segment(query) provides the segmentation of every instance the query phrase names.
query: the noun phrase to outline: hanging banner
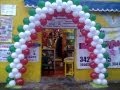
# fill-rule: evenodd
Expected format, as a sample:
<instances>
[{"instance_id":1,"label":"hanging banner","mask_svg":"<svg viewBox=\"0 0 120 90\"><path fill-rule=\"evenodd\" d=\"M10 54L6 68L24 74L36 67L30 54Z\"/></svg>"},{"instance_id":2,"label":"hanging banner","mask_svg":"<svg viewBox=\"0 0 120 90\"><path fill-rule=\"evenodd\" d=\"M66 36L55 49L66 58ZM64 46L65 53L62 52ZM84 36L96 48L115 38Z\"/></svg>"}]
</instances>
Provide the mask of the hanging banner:
<instances>
[{"instance_id":1,"label":"hanging banner","mask_svg":"<svg viewBox=\"0 0 120 90\"><path fill-rule=\"evenodd\" d=\"M107 63L108 61L110 65L109 68L120 68L120 31L119 33L120 29L120 28L102 28L101 31L103 31L106 35L104 41L107 43L108 47L106 48L108 53L109 53L109 57L110 56L107 60ZM86 48L87 46L87 44L85 44L84 36L81 35L78 29L77 31L77 45L76 43L77 47L76 45L77 49L76 47L77 53L77 68L80 69L88 69L90 68L89 65L90 60L89 55L89 53Z\"/></svg>"},{"instance_id":2,"label":"hanging banner","mask_svg":"<svg viewBox=\"0 0 120 90\"><path fill-rule=\"evenodd\" d=\"M12 29L13 22L13 18L9 16L0 16L0 42L12 42L12 31L13 27Z\"/></svg>"}]
</instances>

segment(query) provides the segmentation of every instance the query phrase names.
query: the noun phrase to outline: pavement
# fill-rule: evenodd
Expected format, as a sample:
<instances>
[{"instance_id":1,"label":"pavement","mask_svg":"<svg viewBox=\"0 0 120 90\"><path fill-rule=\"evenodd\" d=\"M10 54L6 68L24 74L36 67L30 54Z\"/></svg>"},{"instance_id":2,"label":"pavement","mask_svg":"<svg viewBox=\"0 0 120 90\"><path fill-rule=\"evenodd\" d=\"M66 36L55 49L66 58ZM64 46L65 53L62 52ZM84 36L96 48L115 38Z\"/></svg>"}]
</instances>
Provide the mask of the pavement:
<instances>
[{"instance_id":1,"label":"pavement","mask_svg":"<svg viewBox=\"0 0 120 90\"><path fill-rule=\"evenodd\" d=\"M38 83L26 83L21 89L17 89L18 90L120 90L120 83L116 82L115 84L115 82L109 83L107 88L93 88L89 83L91 82L77 82L73 79L75 78L69 77L42 77L41 81ZM0 90L16 90L16 89L10 88L5 88L5 84L0 84Z\"/></svg>"}]
</instances>

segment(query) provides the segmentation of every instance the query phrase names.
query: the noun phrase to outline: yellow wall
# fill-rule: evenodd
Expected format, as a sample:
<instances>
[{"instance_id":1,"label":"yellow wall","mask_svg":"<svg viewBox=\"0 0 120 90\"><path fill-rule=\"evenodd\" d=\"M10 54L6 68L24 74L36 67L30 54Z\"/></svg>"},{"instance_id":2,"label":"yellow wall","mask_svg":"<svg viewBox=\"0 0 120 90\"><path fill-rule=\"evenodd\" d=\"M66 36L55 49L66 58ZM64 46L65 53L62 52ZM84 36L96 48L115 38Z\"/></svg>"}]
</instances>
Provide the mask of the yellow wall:
<instances>
[{"instance_id":1,"label":"yellow wall","mask_svg":"<svg viewBox=\"0 0 120 90\"><path fill-rule=\"evenodd\" d=\"M23 22L23 18L28 16L28 12L27 8L24 7L24 5L23 0L0 0L1 4L15 4L17 8L17 15L14 17L13 22L14 22L13 25L13 34L18 34L17 31L17 27L18 25L22 25L23 24L22 20ZM26 67L27 67L27 72L22 76L26 79L25 80L33 82L33 81L38 82L40 81L41 77L40 78L41 74L41 69L40 71L41 65L41 59L40 61L41 57L38 62L29 62ZM0 82L5 82L5 80L8 75L8 73L6 73L5 68L8 64L9 63L4 62L0 62ZM41 41L41 39L39 36L39 41ZM40 55L41 53L41 47L40 49ZM42 34L38 35L41 36L41 35Z\"/></svg>"},{"instance_id":2,"label":"yellow wall","mask_svg":"<svg viewBox=\"0 0 120 90\"><path fill-rule=\"evenodd\" d=\"M0 0L1 4L16 4L17 6L17 15L14 17L13 34L17 34L17 30L16 29L18 25L22 24L23 18L29 15L27 13L27 8L24 7L23 0ZM24 76L25 80L29 81L33 81L37 82L40 81L41 77L41 56L39 62L29 62L29 64L27 65L27 69L28 71L22 76ZM75 72L74 76L76 80L90 80L90 76L89 76L91 71L89 70L78 70L76 67L76 61L75 63ZM5 68L6 67L8 63L4 62L0 62L0 82L4 82L8 74L6 73ZM118 69L109 69L109 78L107 79L112 80L120 80L119 74L120 76L120 70ZM104 27L108 26L107 22L104 19L101 15L96 13L97 15L97 22L101 23ZM41 47L40 49L40 54L41 52ZM40 39L39 39L40 41L42 40Z\"/></svg>"}]
</instances>

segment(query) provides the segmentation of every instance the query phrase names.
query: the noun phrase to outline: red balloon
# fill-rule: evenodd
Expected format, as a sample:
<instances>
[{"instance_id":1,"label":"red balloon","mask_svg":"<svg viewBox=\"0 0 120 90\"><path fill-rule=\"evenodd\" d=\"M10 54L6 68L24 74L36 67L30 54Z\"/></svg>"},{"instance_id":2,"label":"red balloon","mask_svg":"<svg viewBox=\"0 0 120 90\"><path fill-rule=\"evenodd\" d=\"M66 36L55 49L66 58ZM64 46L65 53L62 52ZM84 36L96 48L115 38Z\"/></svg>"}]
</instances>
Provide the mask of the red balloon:
<instances>
[{"instance_id":1,"label":"red balloon","mask_svg":"<svg viewBox=\"0 0 120 90\"><path fill-rule=\"evenodd\" d=\"M90 59L93 60L97 57L97 55L93 53L90 53Z\"/></svg>"},{"instance_id":2,"label":"red balloon","mask_svg":"<svg viewBox=\"0 0 120 90\"><path fill-rule=\"evenodd\" d=\"M22 78L17 79L15 80L17 85L24 85L24 79Z\"/></svg>"},{"instance_id":3,"label":"red balloon","mask_svg":"<svg viewBox=\"0 0 120 90\"><path fill-rule=\"evenodd\" d=\"M93 52L95 48L96 47L90 46L87 47L89 52Z\"/></svg>"},{"instance_id":4,"label":"red balloon","mask_svg":"<svg viewBox=\"0 0 120 90\"><path fill-rule=\"evenodd\" d=\"M23 66L23 67L19 69L20 74L21 73L25 73L27 70L25 66Z\"/></svg>"},{"instance_id":5,"label":"red balloon","mask_svg":"<svg viewBox=\"0 0 120 90\"><path fill-rule=\"evenodd\" d=\"M84 28L85 24L83 23L78 23L77 26L79 29L82 29ZM83 30L81 30L81 31L82 31Z\"/></svg>"},{"instance_id":6,"label":"red balloon","mask_svg":"<svg viewBox=\"0 0 120 90\"><path fill-rule=\"evenodd\" d=\"M85 40L86 43L91 43L92 42L92 38L90 38L86 37Z\"/></svg>"},{"instance_id":7,"label":"red balloon","mask_svg":"<svg viewBox=\"0 0 120 90\"><path fill-rule=\"evenodd\" d=\"M30 50L28 49L26 49L21 52L25 55L29 55L30 54Z\"/></svg>"},{"instance_id":8,"label":"red balloon","mask_svg":"<svg viewBox=\"0 0 120 90\"><path fill-rule=\"evenodd\" d=\"M67 13L66 15L68 19L72 19L73 18L72 11L71 13Z\"/></svg>"},{"instance_id":9,"label":"red balloon","mask_svg":"<svg viewBox=\"0 0 120 90\"><path fill-rule=\"evenodd\" d=\"M40 26L35 26L35 27L36 32L40 32L44 29Z\"/></svg>"},{"instance_id":10,"label":"red balloon","mask_svg":"<svg viewBox=\"0 0 120 90\"><path fill-rule=\"evenodd\" d=\"M98 73L94 72L93 71L90 75L91 78L94 79L98 78Z\"/></svg>"},{"instance_id":11,"label":"red balloon","mask_svg":"<svg viewBox=\"0 0 120 90\"><path fill-rule=\"evenodd\" d=\"M28 59L24 58L25 59L20 60L20 62L22 65L26 65L28 63Z\"/></svg>"},{"instance_id":12,"label":"red balloon","mask_svg":"<svg viewBox=\"0 0 120 90\"><path fill-rule=\"evenodd\" d=\"M47 20L45 19L40 19L41 25L45 26L47 24Z\"/></svg>"},{"instance_id":13,"label":"red balloon","mask_svg":"<svg viewBox=\"0 0 120 90\"><path fill-rule=\"evenodd\" d=\"M79 17L73 17L72 20L76 25L79 21Z\"/></svg>"},{"instance_id":14,"label":"red balloon","mask_svg":"<svg viewBox=\"0 0 120 90\"><path fill-rule=\"evenodd\" d=\"M98 65L94 62L90 62L89 65L91 68L96 68L97 66Z\"/></svg>"},{"instance_id":15,"label":"red balloon","mask_svg":"<svg viewBox=\"0 0 120 90\"><path fill-rule=\"evenodd\" d=\"M83 29L79 31L83 34L82 35L86 37L89 31ZM78 25L78 27L79 27L79 26ZM81 29L81 26L80 27Z\"/></svg>"},{"instance_id":16,"label":"red balloon","mask_svg":"<svg viewBox=\"0 0 120 90\"><path fill-rule=\"evenodd\" d=\"M32 40L26 42L27 47L29 47L29 48L33 46L33 44Z\"/></svg>"},{"instance_id":17,"label":"red balloon","mask_svg":"<svg viewBox=\"0 0 120 90\"><path fill-rule=\"evenodd\" d=\"M30 36L32 40L36 40L37 38L37 33L32 33Z\"/></svg>"},{"instance_id":18,"label":"red balloon","mask_svg":"<svg viewBox=\"0 0 120 90\"><path fill-rule=\"evenodd\" d=\"M49 14L46 14L46 19L48 20L52 20L52 18L53 16Z\"/></svg>"}]
</instances>

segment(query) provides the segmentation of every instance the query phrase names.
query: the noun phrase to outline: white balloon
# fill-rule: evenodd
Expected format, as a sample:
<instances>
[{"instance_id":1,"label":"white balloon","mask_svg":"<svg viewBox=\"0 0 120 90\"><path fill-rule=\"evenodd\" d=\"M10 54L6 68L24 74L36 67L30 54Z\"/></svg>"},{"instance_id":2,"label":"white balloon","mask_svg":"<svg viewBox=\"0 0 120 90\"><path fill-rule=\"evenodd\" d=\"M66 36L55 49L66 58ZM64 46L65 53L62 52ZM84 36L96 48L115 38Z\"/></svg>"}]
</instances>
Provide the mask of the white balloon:
<instances>
[{"instance_id":1,"label":"white balloon","mask_svg":"<svg viewBox=\"0 0 120 90\"><path fill-rule=\"evenodd\" d=\"M29 29L31 29L35 28L35 24L31 22L30 24L29 22Z\"/></svg>"},{"instance_id":2,"label":"white balloon","mask_svg":"<svg viewBox=\"0 0 120 90\"><path fill-rule=\"evenodd\" d=\"M91 26L93 26L93 28L96 24L95 20L94 22L93 20L91 23Z\"/></svg>"},{"instance_id":3,"label":"white balloon","mask_svg":"<svg viewBox=\"0 0 120 90\"><path fill-rule=\"evenodd\" d=\"M25 55L24 57L24 54L19 54L18 57L20 60L24 59Z\"/></svg>"},{"instance_id":4,"label":"white balloon","mask_svg":"<svg viewBox=\"0 0 120 90\"><path fill-rule=\"evenodd\" d=\"M34 16L30 16L29 19L30 22L34 22L35 21L35 17Z\"/></svg>"},{"instance_id":5,"label":"white balloon","mask_svg":"<svg viewBox=\"0 0 120 90\"><path fill-rule=\"evenodd\" d=\"M31 33L35 33L37 31L35 29L31 29L30 31Z\"/></svg>"},{"instance_id":6,"label":"white balloon","mask_svg":"<svg viewBox=\"0 0 120 90\"><path fill-rule=\"evenodd\" d=\"M45 7L51 8L49 7L51 7L51 3L48 1L45 2Z\"/></svg>"},{"instance_id":7,"label":"white balloon","mask_svg":"<svg viewBox=\"0 0 120 90\"><path fill-rule=\"evenodd\" d=\"M40 25L40 21L38 20L36 20L35 23L36 26L39 26ZM30 31L32 34L31 30Z\"/></svg>"},{"instance_id":8,"label":"white balloon","mask_svg":"<svg viewBox=\"0 0 120 90\"><path fill-rule=\"evenodd\" d=\"M92 32L96 31L96 28L95 27L91 27L90 30Z\"/></svg>"},{"instance_id":9,"label":"white balloon","mask_svg":"<svg viewBox=\"0 0 120 90\"><path fill-rule=\"evenodd\" d=\"M26 40L22 38L19 40L20 45L23 44L25 44Z\"/></svg>"},{"instance_id":10,"label":"white balloon","mask_svg":"<svg viewBox=\"0 0 120 90\"><path fill-rule=\"evenodd\" d=\"M15 48L20 48L20 44L21 45L19 42L15 42L14 45Z\"/></svg>"},{"instance_id":11,"label":"white balloon","mask_svg":"<svg viewBox=\"0 0 120 90\"><path fill-rule=\"evenodd\" d=\"M105 68L104 67L103 63L99 63L98 66L98 68L103 69L101 68Z\"/></svg>"},{"instance_id":12,"label":"white balloon","mask_svg":"<svg viewBox=\"0 0 120 90\"><path fill-rule=\"evenodd\" d=\"M29 37L26 37L26 41L30 41L31 39L30 35Z\"/></svg>"},{"instance_id":13,"label":"white balloon","mask_svg":"<svg viewBox=\"0 0 120 90\"><path fill-rule=\"evenodd\" d=\"M88 19L89 19L90 15L89 13L85 13L85 18ZM91 24L93 22L92 20ZM90 19L90 21L91 21L91 20Z\"/></svg>"},{"instance_id":14,"label":"white balloon","mask_svg":"<svg viewBox=\"0 0 120 90\"><path fill-rule=\"evenodd\" d=\"M82 7L83 6L79 5L76 7L76 11L82 11Z\"/></svg>"},{"instance_id":15,"label":"white balloon","mask_svg":"<svg viewBox=\"0 0 120 90\"><path fill-rule=\"evenodd\" d=\"M95 35L99 35L100 32L97 30L96 29Z\"/></svg>"},{"instance_id":16,"label":"white balloon","mask_svg":"<svg viewBox=\"0 0 120 90\"><path fill-rule=\"evenodd\" d=\"M24 25L23 28L24 30L28 30L29 28L29 26L28 25Z\"/></svg>"},{"instance_id":17,"label":"white balloon","mask_svg":"<svg viewBox=\"0 0 120 90\"><path fill-rule=\"evenodd\" d=\"M22 68L23 65L20 63L19 62L16 66L17 70L18 69Z\"/></svg>"},{"instance_id":18,"label":"white balloon","mask_svg":"<svg viewBox=\"0 0 120 90\"><path fill-rule=\"evenodd\" d=\"M62 6L64 9L68 7L66 6L69 5L65 2L63 2Z\"/></svg>"},{"instance_id":19,"label":"white balloon","mask_svg":"<svg viewBox=\"0 0 120 90\"><path fill-rule=\"evenodd\" d=\"M56 12L62 12L62 7L61 6L57 6L56 10L58 11Z\"/></svg>"},{"instance_id":20,"label":"white balloon","mask_svg":"<svg viewBox=\"0 0 120 90\"><path fill-rule=\"evenodd\" d=\"M10 85L11 87L16 85L16 84L15 80L11 80L9 83L9 87Z\"/></svg>"},{"instance_id":21,"label":"white balloon","mask_svg":"<svg viewBox=\"0 0 120 90\"><path fill-rule=\"evenodd\" d=\"M16 75L15 73L15 79L21 78L21 73L17 73Z\"/></svg>"},{"instance_id":22,"label":"white balloon","mask_svg":"<svg viewBox=\"0 0 120 90\"><path fill-rule=\"evenodd\" d=\"M72 11L76 11L76 7L77 9L76 5L71 5L71 9Z\"/></svg>"},{"instance_id":23,"label":"white balloon","mask_svg":"<svg viewBox=\"0 0 120 90\"><path fill-rule=\"evenodd\" d=\"M84 17L85 16L85 12L84 11L80 11L79 13L79 17Z\"/></svg>"},{"instance_id":24,"label":"white balloon","mask_svg":"<svg viewBox=\"0 0 120 90\"><path fill-rule=\"evenodd\" d=\"M104 57L101 61L101 63L105 63L106 61L106 59Z\"/></svg>"},{"instance_id":25,"label":"white balloon","mask_svg":"<svg viewBox=\"0 0 120 90\"><path fill-rule=\"evenodd\" d=\"M10 63L10 67L13 68L17 67L16 66L15 63L11 62L13 63Z\"/></svg>"},{"instance_id":26,"label":"white balloon","mask_svg":"<svg viewBox=\"0 0 120 90\"><path fill-rule=\"evenodd\" d=\"M90 19L86 19L85 22L85 24L90 25L91 24L91 20Z\"/></svg>"},{"instance_id":27,"label":"white balloon","mask_svg":"<svg viewBox=\"0 0 120 90\"><path fill-rule=\"evenodd\" d=\"M47 7L43 7L42 9L42 13L46 14L48 10Z\"/></svg>"},{"instance_id":28,"label":"white balloon","mask_svg":"<svg viewBox=\"0 0 120 90\"><path fill-rule=\"evenodd\" d=\"M100 59L96 58L95 61L96 64L99 64L100 63Z\"/></svg>"},{"instance_id":29,"label":"white balloon","mask_svg":"<svg viewBox=\"0 0 120 90\"><path fill-rule=\"evenodd\" d=\"M96 46L98 44L96 42L92 41L91 44L92 46Z\"/></svg>"},{"instance_id":30,"label":"white balloon","mask_svg":"<svg viewBox=\"0 0 120 90\"><path fill-rule=\"evenodd\" d=\"M71 12L71 8L70 7L66 7L65 11L66 13L70 13Z\"/></svg>"},{"instance_id":31,"label":"white balloon","mask_svg":"<svg viewBox=\"0 0 120 90\"><path fill-rule=\"evenodd\" d=\"M62 5L62 0L56 0L57 5Z\"/></svg>"},{"instance_id":32,"label":"white balloon","mask_svg":"<svg viewBox=\"0 0 120 90\"><path fill-rule=\"evenodd\" d=\"M100 59L104 58L103 57L103 53L102 55L101 53L96 56Z\"/></svg>"},{"instance_id":33,"label":"white balloon","mask_svg":"<svg viewBox=\"0 0 120 90\"><path fill-rule=\"evenodd\" d=\"M17 68L13 68L12 71L12 73L16 74L17 72L18 74L18 69Z\"/></svg>"},{"instance_id":34,"label":"white balloon","mask_svg":"<svg viewBox=\"0 0 120 90\"><path fill-rule=\"evenodd\" d=\"M93 36L93 40L96 41L100 40L99 39L99 37L97 36Z\"/></svg>"},{"instance_id":35,"label":"white balloon","mask_svg":"<svg viewBox=\"0 0 120 90\"><path fill-rule=\"evenodd\" d=\"M103 43L103 39L99 39L98 43L101 44Z\"/></svg>"},{"instance_id":36,"label":"white balloon","mask_svg":"<svg viewBox=\"0 0 120 90\"><path fill-rule=\"evenodd\" d=\"M85 22L85 18L84 17L80 17L82 18L79 18L79 22L81 23ZM84 26L85 30L88 30L88 27L86 25ZM86 29L86 27L87 27L87 28Z\"/></svg>"},{"instance_id":37,"label":"white balloon","mask_svg":"<svg viewBox=\"0 0 120 90\"><path fill-rule=\"evenodd\" d=\"M71 14L75 17L78 17L79 16L78 12L74 12Z\"/></svg>"},{"instance_id":38,"label":"white balloon","mask_svg":"<svg viewBox=\"0 0 120 90\"><path fill-rule=\"evenodd\" d=\"M19 47L18 49L17 47L16 52L18 54L22 53L22 51Z\"/></svg>"},{"instance_id":39,"label":"white balloon","mask_svg":"<svg viewBox=\"0 0 120 90\"><path fill-rule=\"evenodd\" d=\"M21 45L21 49L23 50L27 49L27 46L25 45Z\"/></svg>"},{"instance_id":40,"label":"white balloon","mask_svg":"<svg viewBox=\"0 0 120 90\"><path fill-rule=\"evenodd\" d=\"M41 13L41 8L37 7L36 9L36 13L39 14Z\"/></svg>"},{"instance_id":41,"label":"white balloon","mask_svg":"<svg viewBox=\"0 0 120 90\"><path fill-rule=\"evenodd\" d=\"M108 83L106 79L103 79L101 83L103 85L107 85L107 83Z\"/></svg>"},{"instance_id":42,"label":"white balloon","mask_svg":"<svg viewBox=\"0 0 120 90\"><path fill-rule=\"evenodd\" d=\"M20 38L24 38L25 37L25 33L24 32L20 32L19 35Z\"/></svg>"},{"instance_id":43,"label":"white balloon","mask_svg":"<svg viewBox=\"0 0 120 90\"><path fill-rule=\"evenodd\" d=\"M105 77L106 76L102 73L99 74L99 79L104 79Z\"/></svg>"},{"instance_id":44,"label":"white balloon","mask_svg":"<svg viewBox=\"0 0 120 90\"><path fill-rule=\"evenodd\" d=\"M106 51L105 47L104 49L103 47L101 50L101 53L105 53Z\"/></svg>"},{"instance_id":45,"label":"white balloon","mask_svg":"<svg viewBox=\"0 0 120 90\"><path fill-rule=\"evenodd\" d=\"M40 19L40 15L39 14L35 14L34 18L35 16L35 21Z\"/></svg>"},{"instance_id":46,"label":"white balloon","mask_svg":"<svg viewBox=\"0 0 120 90\"><path fill-rule=\"evenodd\" d=\"M67 3L68 7L69 6L73 5L73 2L69 0Z\"/></svg>"},{"instance_id":47,"label":"white balloon","mask_svg":"<svg viewBox=\"0 0 120 90\"><path fill-rule=\"evenodd\" d=\"M31 34L31 32L29 31L25 31L25 35L28 36L32 35Z\"/></svg>"},{"instance_id":48,"label":"white balloon","mask_svg":"<svg viewBox=\"0 0 120 90\"><path fill-rule=\"evenodd\" d=\"M96 54L99 54L99 50L95 49L94 50L93 52Z\"/></svg>"},{"instance_id":49,"label":"white balloon","mask_svg":"<svg viewBox=\"0 0 120 90\"><path fill-rule=\"evenodd\" d=\"M11 54L12 59L13 58L17 58L17 52L16 54L15 52Z\"/></svg>"},{"instance_id":50,"label":"white balloon","mask_svg":"<svg viewBox=\"0 0 120 90\"><path fill-rule=\"evenodd\" d=\"M40 17L41 19L45 19L46 18L46 14L42 13L41 13Z\"/></svg>"},{"instance_id":51,"label":"white balloon","mask_svg":"<svg viewBox=\"0 0 120 90\"><path fill-rule=\"evenodd\" d=\"M104 69L101 69L101 73L105 73L107 71L106 68L102 68Z\"/></svg>"},{"instance_id":52,"label":"white balloon","mask_svg":"<svg viewBox=\"0 0 120 90\"><path fill-rule=\"evenodd\" d=\"M15 64L20 63L20 59L19 58L15 58L14 61Z\"/></svg>"},{"instance_id":53,"label":"white balloon","mask_svg":"<svg viewBox=\"0 0 120 90\"><path fill-rule=\"evenodd\" d=\"M102 45L98 44L96 46L97 49L102 49Z\"/></svg>"},{"instance_id":54,"label":"white balloon","mask_svg":"<svg viewBox=\"0 0 120 90\"><path fill-rule=\"evenodd\" d=\"M97 73L100 73L101 70L97 67L93 70Z\"/></svg>"},{"instance_id":55,"label":"white balloon","mask_svg":"<svg viewBox=\"0 0 120 90\"><path fill-rule=\"evenodd\" d=\"M96 84L101 84L102 80L101 82L101 79L97 79L96 82Z\"/></svg>"},{"instance_id":56,"label":"white balloon","mask_svg":"<svg viewBox=\"0 0 120 90\"><path fill-rule=\"evenodd\" d=\"M11 78L14 78L14 73L10 72L8 76Z\"/></svg>"},{"instance_id":57,"label":"white balloon","mask_svg":"<svg viewBox=\"0 0 120 90\"><path fill-rule=\"evenodd\" d=\"M57 5L54 1L52 4L52 8L55 9L57 8Z\"/></svg>"},{"instance_id":58,"label":"white balloon","mask_svg":"<svg viewBox=\"0 0 120 90\"><path fill-rule=\"evenodd\" d=\"M52 15L53 13L54 15L54 10L51 8L48 9L48 14Z\"/></svg>"}]
</instances>

